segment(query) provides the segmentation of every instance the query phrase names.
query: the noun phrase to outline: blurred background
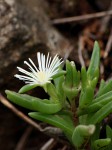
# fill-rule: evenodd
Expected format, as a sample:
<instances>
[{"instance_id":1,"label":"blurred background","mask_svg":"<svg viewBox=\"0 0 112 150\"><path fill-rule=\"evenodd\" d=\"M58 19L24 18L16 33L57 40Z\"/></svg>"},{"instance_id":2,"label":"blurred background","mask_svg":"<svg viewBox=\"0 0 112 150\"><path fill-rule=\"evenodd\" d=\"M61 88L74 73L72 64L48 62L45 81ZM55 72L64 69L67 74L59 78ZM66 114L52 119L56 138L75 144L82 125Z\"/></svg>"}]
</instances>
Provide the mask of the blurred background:
<instances>
[{"instance_id":1,"label":"blurred background","mask_svg":"<svg viewBox=\"0 0 112 150\"><path fill-rule=\"evenodd\" d=\"M98 40L101 50L101 59L100 70L101 78L108 80L112 77L112 9L112 0L62 0L5 0L0 0L0 91L1 95L0 112L0 150L64 150L68 150L73 149L66 143L66 139L61 135L64 140L60 141L59 137L51 138L55 136L46 131L40 132L39 129L40 125L43 129L50 126L37 121L31 126L31 119L28 124L28 117L26 120L24 119L29 111L14 105L13 106L8 103L6 98L5 91L7 89L12 90L17 92L24 84L22 81L20 81L13 76L17 73L17 66L27 68L22 61L27 60L30 58L37 64L36 53L39 51L45 54L49 53L53 56L57 54L64 59L67 59L75 61L77 69L80 70L81 66L88 67L93 46L95 40ZM46 98L46 94L41 88L36 89L28 93L42 98ZM21 116L20 113L24 113ZM48 145L47 147L46 142Z\"/></svg>"}]
</instances>

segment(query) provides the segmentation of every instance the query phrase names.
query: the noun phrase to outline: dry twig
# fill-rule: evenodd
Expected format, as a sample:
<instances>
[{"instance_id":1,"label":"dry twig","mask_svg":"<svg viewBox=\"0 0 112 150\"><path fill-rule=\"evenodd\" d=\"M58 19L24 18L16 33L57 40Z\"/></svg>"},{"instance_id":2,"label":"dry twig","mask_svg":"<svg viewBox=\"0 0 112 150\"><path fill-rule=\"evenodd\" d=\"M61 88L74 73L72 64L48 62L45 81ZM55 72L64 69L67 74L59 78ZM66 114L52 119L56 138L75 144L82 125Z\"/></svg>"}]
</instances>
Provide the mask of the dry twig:
<instances>
[{"instance_id":1,"label":"dry twig","mask_svg":"<svg viewBox=\"0 0 112 150\"><path fill-rule=\"evenodd\" d=\"M65 144L64 147L60 150L66 150L67 148L67 146Z\"/></svg>"},{"instance_id":2,"label":"dry twig","mask_svg":"<svg viewBox=\"0 0 112 150\"><path fill-rule=\"evenodd\" d=\"M83 46L83 39L81 35L79 38L78 48L78 52L79 60L81 64L81 66L85 67L85 63L82 55L82 51L84 47Z\"/></svg>"},{"instance_id":3,"label":"dry twig","mask_svg":"<svg viewBox=\"0 0 112 150\"><path fill-rule=\"evenodd\" d=\"M44 129L38 124L27 116L20 111L12 104L4 97L3 98L2 94L0 94L0 101L1 103L12 111L18 116L26 122L32 126L40 131L45 133L46 134L50 136L57 137L60 135L62 135L62 130L58 128L54 127L45 127Z\"/></svg>"},{"instance_id":4,"label":"dry twig","mask_svg":"<svg viewBox=\"0 0 112 150\"><path fill-rule=\"evenodd\" d=\"M101 62L100 65L100 72L102 76L104 73L104 69L105 71L104 66Z\"/></svg>"},{"instance_id":5,"label":"dry twig","mask_svg":"<svg viewBox=\"0 0 112 150\"><path fill-rule=\"evenodd\" d=\"M28 123L29 124L36 128L37 129L41 131L42 130L43 130L38 124L24 114L20 111L6 99L0 94L0 102L12 111L18 116Z\"/></svg>"},{"instance_id":6,"label":"dry twig","mask_svg":"<svg viewBox=\"0 0 112 150\"><path fill-rule=\"evenodd\" d=\"M24 147L26 143L31 132L33 128L30 126L25 130L25 131L21 138L20 139L15 149L16 150L24 150Z\"/></svg>"},{"instance_id":7,"label":"dry twig","mask_svg":"<svg viewBox=\"0 0 112 150\"><path fill-rule=\"evenodd\" d=\"M55 142L59 141L60 142L65 143L63 144L69 145L68 142L65 141L61 139L61 140L57 138L58 136L61 135L62 135L62 130L58 128L54 127L45 127L44 129L34 121L28 117L20 111L12 104L0 93L0 102L5 106L8 108L18 116L26 122L38 130L45 133L46 134L52 137L51 139L48 143L49 147L51 142L52 144L54 141L54 138L56 138L58 139L56 140L55 141ZM21 142L23 138L25 138L27 139L28 135L30 134L31 130L29 127L23 135L18 144L16 148L16 150L20 150L20 147L24 147L25 141L25 139L24 140L21 144ZM48 144L46 142L45 147L47 147L46 145ZM40 150L44 150L46 149L42 149Z\"/></svg>"},{"instance_id":8,"label":"dry twig","mask_svg":"<svg viewBox=\"0 0 112 150\"><path fill-rule=\"evenodd\" d=\"M108 16L112 15L112 10L108 10L110 11L103 11L98 13L94 13L85 15L77 16L64 18L56 19L52 20L52 24L61 24L71 22L75 22L85 20L96 18L107 16Z\"/></svg>"},{"instance_id":9,"label":"dry twig","mask_svg":"<svg viewBox=\"0 0 112 150\"><path fill-rule=\"evenodd\" d=\"M50 150L55 146L57 142L52 138L50 139L42 146L40 150Z\"/></svg>"},{"instance_id":10,"label":"dry twig","mask_svg":"<svg viewBox=\"0 0 112 150\"><path fill-rule=\"evenodd\" d=\"M112 47L112 29L111 32L109 36L107 44L105 49L104 56L102 57L106 58L108 55L108 54L110 51Z\"/></svg>"},{"instance_id":11,"label":"dry twig","mask_svg":"<svg viewBox=\"0 0 112 150\"><path fill-rule=\"evenodd\" d=\"M102 17L100 30L99 32L103 34L107 28L109 22L111 18L111 15L106 15L103 19ZM112 1L110 4L110 8L109 6L108 11L111 11L112 9Z\"/></svg>"}]
</instances>

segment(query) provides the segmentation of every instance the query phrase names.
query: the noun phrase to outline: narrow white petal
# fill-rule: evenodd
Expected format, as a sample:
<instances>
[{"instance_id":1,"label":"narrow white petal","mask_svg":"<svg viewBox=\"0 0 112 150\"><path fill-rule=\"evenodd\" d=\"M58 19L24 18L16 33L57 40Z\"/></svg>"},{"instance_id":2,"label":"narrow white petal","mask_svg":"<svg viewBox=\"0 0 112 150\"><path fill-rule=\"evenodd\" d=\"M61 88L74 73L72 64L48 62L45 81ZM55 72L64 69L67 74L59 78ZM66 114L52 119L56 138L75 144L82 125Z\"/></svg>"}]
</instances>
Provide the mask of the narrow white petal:
<instances>
[{"instance_id":1,"label":"narrow white petal","mask_svg":"<svg viewBox=\"0 0 112 150\"><path fill-rule=\"evenodd\" d=\"M48 61L47 68L51 67L50 66L51 60L51 56Z\"/></svg>"},{"instance_id":2,"label":"narrow white petal","mask_svg":"<svg viewBox=\"0 0 112 150\"><path fill-rule=\"evenodd\" d=\"M46 70L48 68L48 64L49 58L49 54L48 52L46 63Z\"/></svg>"},{"instance_id":3,"label":"narrow white petal","mask_svg":"<svg viewBox=\"0 0 112 150\"><path fill-rule=\"evenodd\" d=\"M49 69L50 73L54 72L56 68L57 69L59 67L62 62L57 58L56 60L55 58L55 60L51 65Z\"/></svg>"},{"instance_id":4,"label":"narrow white petal","mask_svg":"<svg viewBox=\"0 0 112 150\"><path fill-rule=\"evenodd\" d=\"M37 58L39 67L39 71L42 71L41 63L40 52L37 53Z\"/></svg>"},{"instance_id":5,"label":"narrow white petal","mask_svg":"<svg viewBox=\"0 0 112 150\"><path fill-rule=\"evenodd\" d=\"M32 66L26 61L24 61L24 65L25 63L28 67L29 65L29 69L33 72L36 72L36 70L34 70Z\"/></svg>"},{"instance_id":6,"label":"narrow white petal","mask_svg":"<svg viewBox=\"0 0 112 150\"><path fill-rule=\"evenodd\" d=\"M34 67L37 72L39 71L33 61L29 58L29 60Z\"/></svg>"},{"instance_id":7,"label":"narrow white petal","mask_svg":"<svg viewBox=\"0 0 112 150\"><path fill-rule=\"evenodd\" d=\"M50 66L50 69L55 68L55 65L58 64L59 64L59 60L57 55L56 55L53 60Z\"/></svg>"},{"instance_id":8,"label":"narrow white petal","mask_svg":"<svg viewBox=\"0 0 112 150\"><path fill-rule=\"evenodd\" d=\"M54 67L57 65L58 67L58 61L59 61L57 57L54 57L53 61L52 61L49 69L51 70L57 67Z\"/></svg>"},{"instance_id":9,"label":"narrow white petal","mask_svg":"<svg viewBox=\"0 0 112 150\"><path fill-rule=\"evenodd\" d=\"M20 67L17 67L19 71L27 75L32 76L32 73L25 70Z\"/></svg>"},{"instance_id":10,"label":"narrow white petal","mask_svg":"<svg viewBox=\"0 0 112 150\"><path fill-rule=\"evenodd\" d=\"M42 67L42 71L45 71L45 55L41 54L41 59L42 63L41 61Z\"/></svg>"},{"instance_id":11,"label":"narrow white petal","mask_svg":"<svg viewBox=\"0 0 112 150\"><path fill-rule=\"evenodd\" d=\"M37 81L35 79L30 77L17 74L14 76L17 78L19 78L24 80L28 80L35 81L33 80Z\"/></svg>"},{"instance_id":12,"label":"narrow white petal","mask_svg":"<svg viewBox=\"0 0 112 150\"><path fill-rule=\"evenodd\" d=\"M36 79L36 76L31 72L29 72L19 67L17 67L20 72L26 74L26 75Z\"/></svg>"}]
</instances>

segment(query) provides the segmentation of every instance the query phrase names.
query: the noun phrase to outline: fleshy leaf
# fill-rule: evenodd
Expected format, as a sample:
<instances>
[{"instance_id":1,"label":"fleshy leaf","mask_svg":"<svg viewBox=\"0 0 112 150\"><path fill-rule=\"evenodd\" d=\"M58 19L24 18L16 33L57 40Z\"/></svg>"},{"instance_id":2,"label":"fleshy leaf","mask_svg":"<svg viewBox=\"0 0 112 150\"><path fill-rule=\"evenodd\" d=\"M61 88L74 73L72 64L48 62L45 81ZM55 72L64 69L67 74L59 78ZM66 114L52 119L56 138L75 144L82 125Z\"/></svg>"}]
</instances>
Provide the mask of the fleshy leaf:
<instances>
[{"instance_id":1,"label":"fleshy leaf","mask_svg":"<svg viewBox=\"0 0 112 150\"><path fill-rule=\"evenodd\" d=\"M95 125L96 127L96 129L93 135L92 134L90 141L91 139L91 149L94 150L94 140L95 142L98 138L99 140L100 134L101 123Z\"/></svg>"},{"instance_id":2,"label":"fleshy leaf","mask_svg":"<svg viewBox=\"0 0 112 150\"><path fill-rule=\"evenodd\" d=\"M20 92L21 94L33 89L39 85L36 84L32 85L28 84L24 86L19 90L19 94Z\"/></svg>"},{"instance_id":3,"label":"fleshy leaf","mask_svg":"<svg viewBox=\"0 0 112 150\"><path fill-rule=\"evenodd\" d=\"M66 73L65 84L68 86L73 86L73 80L72 67L71 63L67 60L66 61Z\"/></svg>"},{"instance_id":4,"label":"fleshy leaf","mask_svg":"<svg viewBox=\"0 0 112 150\"><path fill-rule=\"evenodd\" d=\"M32 112L28 114L29 116L37 120L39 120L50 124L57 127L62 129L62 130L66 132L70 135L72 135L72 131L74 130L74 127L71 117L66 114L67 115L61 114L63 115L58 114L54 115L43 114L38 112Z\"/></svg>"},{"instance_id":5,"label":"fleshy leaf","mask_svg":"<svg viewBox=\"0 0 112 150\"><path fill-rule=\"evenodd\" d=\"M75 87L71 87L73 88L67 87L64 83L63 85L63 89L66 95L70 101L75 97L78 95L79 91L80 90Z\"/></svg>"},{"instance_id":6,"label":"fleshy leaf","mask_svg":"<svg viewBox=\"0 0 112 150\"><path fill-rule=\"evenodd\" d=\"M66 99L65 94L63 90L62 85L64 81L64 76L60 76L62 77L59 77L55 79L54 78L54 83L56 88L59 99L60 103L62 103L63 106L65 102L65 97Z\"/></svg>"},{"instance_id":7,"label":"fleshy leaf","mask_svg":"<svg viewBox=\"0 0 112 150\"><path fill-rule=\"evenodd\" d=\"M74 98L78 95L80 88L79 89L80 78L80 74L81 73L77 72L76 67L74 63L75 62L69 62L67 59L66 62L66 73L65 80L63 84L63 90L68 99L69 99L70 102L70 104L73 99Z\"/></svg>"},{"instance_id":8,"label":"fleshy leaf","mask_svg":"<svg viewBox=\"0 0 112 150\"><path fill-rule=\"evenodd\" d=\"M89 116L87 120L87 123L90 124L95 124L100 122L108 115L112 112L112 101L111 101L105 105L95 113L93 115L91 114L87 115Z\"/></svg>"},{"instance_id":9,"label":"fleshy leaf","mask_svg":"<svg viewBox=\"0 0 112 150\"><path fill-rule=\"evenodd\" d=\"M59 99L56 88L55 87L52 83L48 83L46 86L47 92L49 94L50 98L53 102L59 102Z\"/></svg>"},{"instance_id":10,"label":"fleshy leaf","mask_svg":"<svg viewBox=\"0 0 112 150\"><path fill-rule=\"evenodd\" d=\"M61 110L62 109L62 105L59 103L53 103L49 100L46 99L44 100L31 96L30 96L26 94L20 94L12 91L6 90L7 98L14 103L25 108L29 109L33 111L37 111L48 114L53 114Z\"/></svg>"},{"instance_id":11,"label":"fleshy leaf","mask_svg":"<svg viewBox=\"0 0 112 150\"><path fill-rule=\"evenodd\" d=\"M92 113L97 111L107 104L108 103L112 101L112 91L109 92L103 95L98 97L99 98L93 99L93 100L89 106L85 109L81 110L78 110L78 114L80 115L83 114L81 115Z\"/></svg>"},{"instance_id":12,"label":"fleshy leaf","mask_svg":"<svg viewBox=\"0 0 112 150\"><path fill-rule=\"evenodd\" d=\"M106 131L107 137L112 139L112 128L110 128L107 124L106 129Z\"/></svg>"},{"instance_id":13,"label":"fleshy leaf","mask_svg":"<svg viewBox=\"0 0 112 150\"><path fill-rule=\"evenodd\" d=\"M89 107L88 105L88 109L87 107L88 110L88 114L89 112L93 112L97 111L103 107L103 106L112 101L112 91L110 92L109 92L93 100L93 101Z\"/></svg>"},{"instance_id":14,"label":"fleshy leaf","mask_svg":"<svg viewBox=\"0 0 112 150\"><path fill-rule=\"evenodd\" d=\"M82 67L81 70L81 76L82 88L84 90L87 84L87 75L86 68Z\"/></svg>"},{"instance_id":15,"label":"fleshy leaf","mask_svg":"<svg viewBox=\"0 0 112 150\"><path fill-rule=\"evenodd\" d=\"M89 138L94 132L95 130L95 126L93 125L87 125L89 126L83 125L78 125L74 130L72 137L72 141L75 147L80 148Z\"/></svg>"},{"instance_id":16,"label":"fleshy leaf","mask_svg":"<svg viewBox=\"0 0 112 150\"><path fill-rule=\"evenodd\" d=\"M112 141L112 130L107 124L106 128L106 132L107 138L110 138L111 140ZM112 142L108 146L108 150L112 149Z\"/></svg>"},{"instance_id":17,"label":"fleshy leaf","mask_svg":"<svg viewBox=\"0 0 112 150\"><path fill-rule=\"evenodd\" d=\"M98 96L100 92L105 86L106 84L106 82L102 79L100 83L99 89L97 93ZM104 93L103 92L103 94L104 94Z\"/></svg>"},{"instance_id":18,"label":"fleshy leaf","mask_svg":"<svg viewBox=\"0 0 112 150\"><path fill-rule=\"evenodd\" d=\"M95 74L94 74L96 69L99 68L100 56L100 49L99 45L97 41L95 41L92 55L89 67L87 71L87 73L91 80L92 79L95 77L99 78L98 77L98 74L96 77Z\"/></svg>"},{"instance_id":19,"label":"fleshy leaf","mask_svg":"<svg viewBox=\"0 0 112 150\"><path fill-rule=\"evenodd\" d=\"M59 72L52 76L53 79L57 78L67 73L65 72L67 71L61 70Z\"/></svg>"},{"instance_id":20,"label":"fleshy leaf","mask_svg":"<svg viewBox=\"0 0 112 150\"><path fill-rule=\"evenodd\" d=\"M84 92L81 92L81 96L79 102L79 109L83 109L87 107L91 102L93 98L94 94L94 89L91 88L91 86L87 86L87 88L86 86Z\"/></svg>"},{"instance_id":21,"label":"fleshy leaf","mask_svg":"<svg viewBox=\"0 0 112 150\"><path fill-rule=\"evenodd\" d=\"M111 139L109 138L105 138L107 139L99 139L95 141L94 142L94 149L97 150L106 150L106 146L107 148L110 143L111 143Z\"/></svg>"},{"instance_id":22,"label":"fleshy leaf","mask_svg":"<svg viewBox=\"0 0 112 150\"><path fill-rule=\"evenodd\" d=\"M99 89L101 90L97 93L96 97L98 97L112 90L112 80L108 81L104 87L101 88L103 89Z\"/></svg>"}]
</instances>

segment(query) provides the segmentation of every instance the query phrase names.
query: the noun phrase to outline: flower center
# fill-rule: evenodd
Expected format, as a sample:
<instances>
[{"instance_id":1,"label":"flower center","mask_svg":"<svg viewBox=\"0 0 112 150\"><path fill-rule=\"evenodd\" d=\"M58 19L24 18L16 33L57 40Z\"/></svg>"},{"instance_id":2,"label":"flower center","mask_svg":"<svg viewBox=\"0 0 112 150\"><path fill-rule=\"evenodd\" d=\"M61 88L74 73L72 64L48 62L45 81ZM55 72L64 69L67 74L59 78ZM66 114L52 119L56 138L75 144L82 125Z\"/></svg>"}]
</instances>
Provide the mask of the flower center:
<instances>
[{"instance_id":1,"label":"flower center","mask_svg":"<svg viewBox=\"0 0 112 150\"><path fill-rule=\"evenodd\" d=\"M37 73L38 79L40 83L46 82L47 78L46 73L42 71L41 71Z\"/></svg>"}]
</instances>

